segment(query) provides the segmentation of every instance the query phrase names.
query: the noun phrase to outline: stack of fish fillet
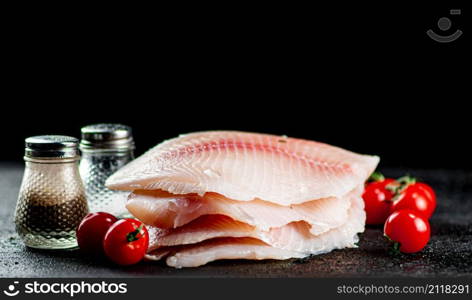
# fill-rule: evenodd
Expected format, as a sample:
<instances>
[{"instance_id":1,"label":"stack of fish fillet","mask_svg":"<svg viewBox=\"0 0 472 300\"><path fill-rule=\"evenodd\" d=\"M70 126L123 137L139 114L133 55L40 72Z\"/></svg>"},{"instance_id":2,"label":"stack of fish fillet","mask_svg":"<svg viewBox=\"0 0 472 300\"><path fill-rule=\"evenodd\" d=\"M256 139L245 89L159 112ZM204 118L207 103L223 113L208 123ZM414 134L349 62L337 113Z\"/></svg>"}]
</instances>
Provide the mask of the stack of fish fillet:
<instances>
[{"instance_id":1,"label":"stack of fish fillet","mask_svg":"<svg viewBox=\"0 0 472 300\"><path fill-rule=\"evenodd\" d=\"M378 157L357 154L340 148L317 142L264 134L226 131L211 131L188 134L163 142L124 167L108 179L107 186L114 189L131 191L126 205L130 213L147 225L150 235L150 243L147 258L153 260L164 259L170 267L195 267L219 259L277 259L300 258L348 247L355 247L359 233L364 231L365 213L361 196L365 182L380 161Z\"/></svg>"}]
</instances>

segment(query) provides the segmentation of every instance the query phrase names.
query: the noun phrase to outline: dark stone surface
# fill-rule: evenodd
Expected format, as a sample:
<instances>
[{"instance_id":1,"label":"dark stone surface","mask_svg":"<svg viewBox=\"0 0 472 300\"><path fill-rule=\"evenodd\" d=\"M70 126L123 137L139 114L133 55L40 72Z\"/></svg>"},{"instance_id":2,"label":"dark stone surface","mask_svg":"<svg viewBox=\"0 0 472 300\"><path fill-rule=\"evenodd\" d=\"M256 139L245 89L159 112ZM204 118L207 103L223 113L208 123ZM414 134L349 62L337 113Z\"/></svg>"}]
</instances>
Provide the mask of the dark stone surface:
<instances>
[{"instance_id":1,"label":"dark stone surface","mask_svg":"<svg viewBox=\"0 0 472 300\"><path fill-rule=\"evenodd\" d=\"M388 254L387 249L388 245L382 236L381 228L368 228L361 236L360 247L356 249L344 249L302 260L274 261L218 261L199 268L177 270L156 262L145 262L129 267L118 267L102 260L96 260L86 257L76 250L60 251L42 251L25 248L15 233L13 223L13 213L23 169L23 165L0 163L0 193L1 197L0 218L0 277L125 277L142 276L165 277L389 277L394 276L433 277L440 276L445 277L472 276L472 172L460 171L391 169L382 171L391 176L400 176L407 172L428 182L438 191L438 208L431 222L432 230L432 238L427 247L420 253L395 257Z\"/></svg>"}]
</instances>

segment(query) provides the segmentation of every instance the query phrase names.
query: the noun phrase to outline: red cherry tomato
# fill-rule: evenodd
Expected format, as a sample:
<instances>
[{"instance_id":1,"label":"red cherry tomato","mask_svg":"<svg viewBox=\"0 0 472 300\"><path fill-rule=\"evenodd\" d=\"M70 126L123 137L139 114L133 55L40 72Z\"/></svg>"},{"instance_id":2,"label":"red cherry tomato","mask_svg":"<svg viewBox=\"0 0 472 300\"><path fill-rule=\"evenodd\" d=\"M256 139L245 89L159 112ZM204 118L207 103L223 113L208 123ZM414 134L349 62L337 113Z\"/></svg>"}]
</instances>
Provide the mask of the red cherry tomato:
<instances>
[{"instance_id":1,"label":"red cherry tomato","mask_svg":"<svg viewBox=\"0 0 472 300\"><path fill-rule=\"evenodd\" d=\"M388 218L384 227L384 235L400 245L399 250L405 253L412 253L420 251L426 246L430 238L430 226L428 220L416 211L407 209L404 209L393 212Z\"/></svg>"},{"instance_id":2,"label":"red cherry tomato","mask_svg":"<svg viewBox=\"0 0 472 300\"><path fill-rule=\"evenodd\" d=\"M416 211L422 214L425 218L430 219L436 207L436 197L433 189L429 186L423 183L412 183L399 193L398 198L393 201L390 212L392 212L403 209L411 209Z\"/></svg>"},{"instance_id":3,"label":"red cherry tomato","mask_svg":"<svg viewBox=\"0 0 472 300\"><path fill-rule=\"evenodd\" d=\"M90 213L86 215L79 225L76 231L77 241L79 246L82 251L88 254L100 255L104 253L103 248L103 239L105 235L108 230L118 219L114 216L108 213L102 212L96 212L94 213Z\"/></svg>"},{"instance_id":4,"label":"red cherry tomato","mask_svg":"<svg viewBox=\"0 0 472 300\"><path fill-rule=\"evenodd\" d=\"M393 197L393 193L385 187L392 183L396 180L389 178L379 181L371 182L366 185L365 190L362 197L363 197L365 205L365 209L367 217L365 222L372 225L379 224L383 224L389 215L390 213L391 201Z\"/></svg>"},{"instance_id":5,"label":"red cherry tomato","mask_svg":"<svg viewBox=\"0 0 472 300\"><path fill-rule=\"evenodd\" d=\"M430 198L432 201L436 202L436 195L432 187L425 183L420 182L416 182L416 186L419 187L417 188L423 190Z\"/></svg>"},{"instance_id":6,"label":"red cherry tomato","mask_svg":"<svg viewBox=\"0 0 472 300\"><path fill-rule=\"evenodd\" d=\"M148 232L142 223L134 219L122 219L111 226L107 232L103 241L103 248L108 258L119 265L130 265L139 262L144 256L148 248L149 238Z\"/></svg>"}]
</instances>

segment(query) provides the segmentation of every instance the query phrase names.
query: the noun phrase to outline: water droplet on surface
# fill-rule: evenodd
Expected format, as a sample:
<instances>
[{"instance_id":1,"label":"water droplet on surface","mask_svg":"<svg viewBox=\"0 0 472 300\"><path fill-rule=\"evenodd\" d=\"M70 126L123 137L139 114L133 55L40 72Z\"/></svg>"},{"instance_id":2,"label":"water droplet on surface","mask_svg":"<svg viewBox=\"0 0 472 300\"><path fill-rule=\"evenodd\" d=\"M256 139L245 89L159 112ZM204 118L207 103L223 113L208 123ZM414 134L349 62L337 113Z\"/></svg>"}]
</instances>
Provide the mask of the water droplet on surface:
<instances>
[{"instance_id":1,"label":"water droplet on surface","mask_svg":"<svg viewBox=\"0 0 472 300\"><path fill-rule=\"evenodd\" d=\"M300 184L299 188L299 192L302 193L303 193L307 192L308 188L305 184Z\"/></svg>"},{"instance_id":2,"label":"water droplet on surface","mask_svg":"<svg viewBox=\"0 0 472 300\"><path fill-rule=\"evenodd\" d=\"M213 178L217 178L221 176L222 175L218 172L214 170L210 169L206 169L202 172L206 175Z\"/></svg>"}]
</instances>

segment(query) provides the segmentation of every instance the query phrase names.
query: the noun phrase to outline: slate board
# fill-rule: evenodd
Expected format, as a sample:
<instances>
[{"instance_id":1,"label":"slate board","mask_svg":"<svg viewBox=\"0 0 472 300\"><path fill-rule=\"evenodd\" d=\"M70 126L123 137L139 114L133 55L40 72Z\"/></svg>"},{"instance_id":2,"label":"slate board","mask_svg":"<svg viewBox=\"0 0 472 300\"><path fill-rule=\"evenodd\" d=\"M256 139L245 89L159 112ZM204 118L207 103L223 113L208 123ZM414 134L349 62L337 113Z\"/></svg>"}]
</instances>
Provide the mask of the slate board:
<instances>
[{"instance_id":1,"label":"slate board","mask_svg":"<svg viewBox=\"0 0 472 300\"><path fill-rule=\"evenodd\" d=\"M420 253L395 257L388 254L387 244L382 236L382 228L369 226L361 236L360 247L356 249L344 249L302 260L272 261L222 261L211 263L203 267L179 270L168 267L161 263L145 262L129 267L117 267L105 261L98 261L83 256L78 250L58 251L42 251L26 248L15 233L13 223L13 214L24 165L5 162L0 163L0 197L1 201L0 212L0 277L184 277L402 277L406 276L417 277L455 277L472 275L472 172L457 170L414 170L406 168L385 169L381 171L390 176L399 176L408 173L421 178L432 185L438 193L438 208L432 220L432 238L428 246Z\"/></svg>"}]
</instances>

